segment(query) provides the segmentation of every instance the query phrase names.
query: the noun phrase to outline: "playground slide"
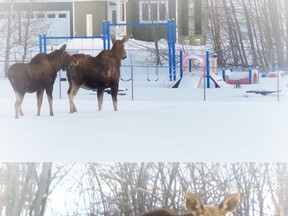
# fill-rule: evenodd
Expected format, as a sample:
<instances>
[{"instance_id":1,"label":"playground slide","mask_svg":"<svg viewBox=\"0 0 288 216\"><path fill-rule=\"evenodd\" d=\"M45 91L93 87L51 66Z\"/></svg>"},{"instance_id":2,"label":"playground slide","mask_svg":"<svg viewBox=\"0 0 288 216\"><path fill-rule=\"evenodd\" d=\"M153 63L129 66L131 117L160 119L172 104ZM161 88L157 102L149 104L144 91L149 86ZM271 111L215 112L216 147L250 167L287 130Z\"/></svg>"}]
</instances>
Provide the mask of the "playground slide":
<instances>
[{"instance_id":1,"label":"playground slide","mask_svg":"<svg viewBox=\"0 0 288 216\"><path fill-rule=\"evenodd\" d=\"M210 77L213 82L215 83L216 87L220 88L225 87L229 86L228 85L223 79L222 77L212 72L211 74L210 72Z\"/></svg>"}]
</instances>

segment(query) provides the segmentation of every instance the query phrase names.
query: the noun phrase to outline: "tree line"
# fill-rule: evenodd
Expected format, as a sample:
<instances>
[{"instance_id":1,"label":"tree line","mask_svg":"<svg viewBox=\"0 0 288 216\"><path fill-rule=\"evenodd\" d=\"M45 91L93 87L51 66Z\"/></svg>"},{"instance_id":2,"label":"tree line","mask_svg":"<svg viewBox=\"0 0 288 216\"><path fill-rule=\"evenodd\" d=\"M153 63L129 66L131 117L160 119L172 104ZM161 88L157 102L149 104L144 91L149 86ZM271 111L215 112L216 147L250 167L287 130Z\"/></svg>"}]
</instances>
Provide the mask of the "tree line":
<instances>
[{"instance_id":1,"label":"tree line","mask_svg":"<svg viewBox=\"0 0 288 216\"><path fill-rule=\"evenodd\" d=\"M218 205L228 193L241 192L241 202L234 215L241 216L257 215L262 216L283 216L288 215L288 176L287 163L106 163L78 163L74 164L42 163L1 163L0 168L0 215L19 216L29 216L60 215L72 216L87 215L92 216L97 215L114 216L137 216L156 208L163 207L179 213L185 212L185 194L190 191L196 193L206 204ZM55 203L62 206L61 211L55 207ZM62 190L61 197L58 192ZM58 199L63 200L59 203Z\"/></svg>"},{"instance_id":2,"label":"tree line","mask_svg":"<svg viewBox=\"0 0 288 216\"><path fill-rule=\"evenodd\" d=\"M288 1L284 0L209 0L209 7L208 11L209 17L209 35L207 44L211 44L213 49L217 52L219 65L223 66L240 66L244 67L253 66L257 66L264 69L273 69L276 67L283 68L287 68L288 64Z\"/></svg>"}]
</instances>

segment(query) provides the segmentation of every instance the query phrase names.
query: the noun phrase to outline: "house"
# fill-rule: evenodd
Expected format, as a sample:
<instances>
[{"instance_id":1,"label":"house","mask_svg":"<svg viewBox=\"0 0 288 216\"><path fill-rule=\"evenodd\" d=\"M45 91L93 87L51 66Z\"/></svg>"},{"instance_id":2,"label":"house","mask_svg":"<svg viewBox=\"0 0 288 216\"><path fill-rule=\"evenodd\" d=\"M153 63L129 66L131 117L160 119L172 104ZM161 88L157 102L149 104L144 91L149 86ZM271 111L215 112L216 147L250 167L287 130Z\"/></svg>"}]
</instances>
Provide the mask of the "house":
<instances>
[{"instance_id":1,"label":"house","mask_svg":"<svg viewBox=\"0 0 288 216\"><path fill-rule=\"evenodd\" d=\"M207 0L120 0L109 1L81 0L75 0L74 3L75 30L74 34L79 36L82 35L100 35L102 32L101 24L103 20L107 20L113 23L138 23L167 22L168 19L175 20L176 26L176 37L179 43L182 43L196 45L204 45L206 42L206 36L208 29L208 18L207 14L208 2ZM165 26L159 26L155 27L147 26L120 26L114 27L111 31L120 35L129 34L136 39L153 41L153 33L156 31L158 39L163 38L167 38L167 31Z\"/></svg>"},{"instance_id":2,"label":"house","mask_svg":"<svg viewBox=\"0 0 288 216\"><path fill-rule=\"evenodd\" d=\"M37 27L39 30L44 29L45 25L48 26L47 31L40 33L54 36L60 36L67 35L65 36L73 35L73 3L68 1L31 1L16 1L13 5L13 11L12 18L14 18L14 25L16 26L15 30L17 31L16 34L20 34L23 30L23 22L28 19L33 19L37 21ZM7 1L3 2L0 1L0 24L7 22L8 14L12 3Z\"/></svg>"},{"instance_id":3,"label":"house","mask_svg":"<svg viewBox=\"0 0 288 216\"><path fill-rule=\"evenodd\" d=\"M19 20L18 31L21 32L21 19L25 18L28 12L34 12L29 15L35 16L36 19L43 20L39 23L44 26L49 24L49 29L45 33L49 36L89 36L102 34L102 21L107 20L113 23L145 23L166 22L170 19L175 20L176 28L176 40L180 43L196 45L204 45L206 42L206 38L208 22L207 14L208 0L109 0L39 0L33 1L27 0L25 1L16 1L13 8L15 20ZM118 35L130 34L136 39L153 41L156 34L158 39L163 38L167 38L167 31L165 26L117 26L110 30ZM0 3L0 23L6 19L11 3L7 1Z\"/></svg>"}]
</instances>

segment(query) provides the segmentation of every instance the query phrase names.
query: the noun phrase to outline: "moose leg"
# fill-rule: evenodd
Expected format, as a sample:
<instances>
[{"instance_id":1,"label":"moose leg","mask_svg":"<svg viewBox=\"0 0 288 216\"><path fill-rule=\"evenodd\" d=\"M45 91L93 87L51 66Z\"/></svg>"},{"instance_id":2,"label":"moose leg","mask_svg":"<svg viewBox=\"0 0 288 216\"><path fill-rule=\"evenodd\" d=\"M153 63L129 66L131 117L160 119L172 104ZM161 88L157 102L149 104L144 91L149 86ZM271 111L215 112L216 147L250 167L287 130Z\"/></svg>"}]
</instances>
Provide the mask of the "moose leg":
<instances>
[{"instance_id":1,"label":"moose leg","mask_svg":"<svg viewBox=\"0 0 288 216\"><path fill-rule=\"evenodd\" d=\"M53 86L49 86L51 87L46 88L46 92L48 100L49 106L49 108L50 116L54 116L53 107L53 98L52 94L53 90Z\"/></svg>"},{"instance_id":2,"label":"moose leg","mask_svg":"<svg viewBox=\"0 0 288 216\"><path fill-rule=\"evenodd\" d=\"M22 117L24 115L22 109L22 104L24 96L25 95L20 94L16 92L15 91L16 96L15 109L15 117L16 119L19 118L19 112Z\"/></svg>"},{"instance_id":3,"label":"moose leg","mask_svg":"<svg viewBox=\"0 0 288 216\"><path fill-rule=\"evenodd\" d=\"M70 109L70 113L78 112L77 111L77 109L74 103L74 98L79 90L80 86L75 85L71 84L73 85L69 86L68 92L66 93L68 93L69 103Z\"/></svg>"},{"instance_id":4,"label":"moose leg","mask_svg":"<svg viewBox=\"0 0 288 216\"><path fill-rule=\"evenodd\" d=\"M40 113L42 105L44 90L45 89L42 89L38 90L36 94L37 94L37 116L40 116Z\"/></svg>"},{"instance_id":5,"label":"moose leg","mask_svg":"<svg viewBox=\"0 0 288 216\"><path fill-rule=\"evenodd\" d=\"M103 101L104 89L103 88L99 88L97 89L97 93L98 107L98 111L101 111L102 109Z\"/></svg>"},{"instance_id":6,"label":"moose leg","mask_svg":"<svg viewBox=\"0 0 288 216\"><path fill-rule=\"evenodd\" d=\"M22 103L20 106L20 110L19 111L21 116L24 116L24 114L22 110Z\"/></svg>"},{"instance_id":7,"label":"moose leg","mask_svg":"<svg viewBox=\"0 0 288 216\"><path fill-rule=\"evenodd\" d=\"M118 89L118 85L111 88L111 94L113 103L114 111L117 111L117 99Z\"/></svg>"}]
</instances>

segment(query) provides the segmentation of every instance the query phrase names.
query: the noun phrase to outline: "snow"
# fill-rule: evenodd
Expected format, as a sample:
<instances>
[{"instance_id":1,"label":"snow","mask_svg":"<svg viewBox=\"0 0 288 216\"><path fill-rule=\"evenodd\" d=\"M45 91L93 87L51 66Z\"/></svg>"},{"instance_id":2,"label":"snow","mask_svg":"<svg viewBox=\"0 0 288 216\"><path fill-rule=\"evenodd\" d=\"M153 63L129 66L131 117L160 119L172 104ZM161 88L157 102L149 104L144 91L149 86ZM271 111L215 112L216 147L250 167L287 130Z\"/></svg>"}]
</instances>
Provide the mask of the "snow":
<instances>
[{"instance_id":1,"label":"snow","mask_svg":"<svg viewBox=\"0 0 288 216\"><path fill-rule=\"evenodd\" d=\"M75 104L78 109L78 113L70 114L67 96L67 82L61 82L61 99L58 79L56 80L54 90L54 116L50 117L48 113L48 103L45 96L40 116L36 116L36 94L26 94L23 104L24 117L14 120L14 108L15 96L8 80L4 78L0 79L0 142L1 147L0 156L1 160L7 162L41 162L45 161L64 162L86 162L90 161L105 162L123 162L178 161L182 162L195 161L213 162L220 161L239 162L246 161L287 161L287 152L288 136L286 126L288 99L287 77L273 78L260 78L260 84L244 85L240 88L228 87L207 89L194 87L200 76L185 76L180 84L179 88L168 88L165 84L168 74L168 68L160 68L158 76L155 72L155 68L142 68L135 66L133 70L133 101L132 97L132 82L120 81L120 88L127 89L126 95L118 95L118 112L113 111L111 96L107 94L104 95L103 111L97 111L97 102L95 92L81 89L75 99ZM245 92L249 90L277 90L278 80L280 92L265 96ZM131 67L121 67L122 79L129 79L131 75ZM128 65L129 59L122 63ZM152 79L147 82L147 76Z\"/></svg>"}]
</instances>

